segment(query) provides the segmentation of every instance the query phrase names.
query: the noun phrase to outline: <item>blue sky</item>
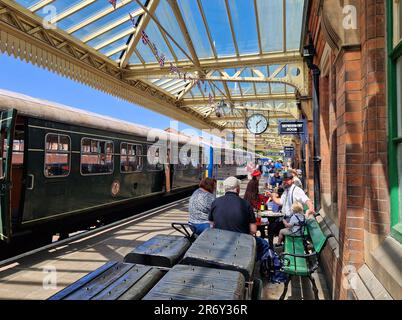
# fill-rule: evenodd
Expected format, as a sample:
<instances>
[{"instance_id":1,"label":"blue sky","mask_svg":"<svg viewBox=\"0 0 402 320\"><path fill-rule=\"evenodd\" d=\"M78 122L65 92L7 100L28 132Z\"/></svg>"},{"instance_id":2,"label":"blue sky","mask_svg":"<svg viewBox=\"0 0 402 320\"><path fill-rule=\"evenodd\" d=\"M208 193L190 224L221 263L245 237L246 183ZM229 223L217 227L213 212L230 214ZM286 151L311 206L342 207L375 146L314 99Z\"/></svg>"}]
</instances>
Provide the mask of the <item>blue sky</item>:
<instances>
[{"instance_id":1,"label":"blue sky","mask_svg":"<svg viewBox=\"0 0 402 320\"><path fill-rule=\"evenodd\" d=\"M116 98L87 86L63 77L51 72L20 60L0 53L0 88L25 94L30 96L64 104L73 107L86 110L100 114L110 116L115 118L156 128L164 129L170 126L170 118L164 116L144 108ZM179 123L179 130L193 128L185 124Z\"/></svg>"}]
</instances>

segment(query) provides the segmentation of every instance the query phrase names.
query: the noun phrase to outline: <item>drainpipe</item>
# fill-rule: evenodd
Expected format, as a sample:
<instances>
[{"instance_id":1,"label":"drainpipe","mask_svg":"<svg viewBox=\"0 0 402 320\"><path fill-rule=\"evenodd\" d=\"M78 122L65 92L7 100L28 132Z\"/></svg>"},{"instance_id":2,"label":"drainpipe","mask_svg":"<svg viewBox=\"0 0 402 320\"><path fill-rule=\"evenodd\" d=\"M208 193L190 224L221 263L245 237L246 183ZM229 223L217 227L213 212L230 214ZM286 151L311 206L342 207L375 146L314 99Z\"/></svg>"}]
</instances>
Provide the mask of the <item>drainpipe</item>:
<instances>
[{"instance_id":1,"label":"drainpipe","mask_svg":"<svg viewBox=\"0 0 402 320\"><path fill-rule=\"evenodd\" d=\"M307 131L307 122L305 118L304 116L302 120L305 122L305 127L306 131L305 134L301 135L301 157L302 159L301 166L303 182L303 186L304 190L307 190L307 183L306 164L306 135L308 134Z\"/></svg>"},{"instance_id":2,"label":"drainpipe","mask_svg":"<svg viewBox=\"0 0 402 320\"><path fill-rule=\"evenodd\" d=\"M321 166L320 145L320 109L319 92L320 70L318 66L313 63L314 57L316 52L311 35L310 33L309 40L309 44L304 47L303 52L304 57L308 67L312 71L313 95L313 135L314 139L313 150L314 176L314 206L317 213L321 210L321 196L320 173Z\"/></svg>"},{"instance_id":3,"label":"drainpipe","mask_svg":"<svg viewBox=\"0 0 402 320\"><path fill-rule=\"evenodd\" d=\"M313 65L312 71L313 83L313 128L314 142L313 149L314 177L314 206L317 213L321 210L321 195L320 174L321 164L320 141L320 109L319 92L320 70L317 65Z\"/></svg>"}]
</instances>

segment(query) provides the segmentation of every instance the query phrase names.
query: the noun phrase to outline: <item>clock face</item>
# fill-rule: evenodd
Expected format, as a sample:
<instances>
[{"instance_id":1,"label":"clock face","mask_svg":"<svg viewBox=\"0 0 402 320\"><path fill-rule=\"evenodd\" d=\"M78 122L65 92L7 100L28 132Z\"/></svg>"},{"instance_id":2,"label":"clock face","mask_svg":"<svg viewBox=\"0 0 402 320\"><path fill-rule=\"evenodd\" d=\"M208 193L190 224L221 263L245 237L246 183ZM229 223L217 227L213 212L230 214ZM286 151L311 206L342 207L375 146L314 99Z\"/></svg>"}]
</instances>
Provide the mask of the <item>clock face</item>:
<instances>
[{"instance_id":1,"label":"clock face","mask_svg":"<svg viewBox=\"0 0 402 320\"><path fill-rule=\"evenodd\" d=\"M247 127L251 133L256 134L261 134L265 132L267 130L268 126L268 120L264 115L260 114L255 114L253 115L247 119Z\"/></svg>"}]
</instances>

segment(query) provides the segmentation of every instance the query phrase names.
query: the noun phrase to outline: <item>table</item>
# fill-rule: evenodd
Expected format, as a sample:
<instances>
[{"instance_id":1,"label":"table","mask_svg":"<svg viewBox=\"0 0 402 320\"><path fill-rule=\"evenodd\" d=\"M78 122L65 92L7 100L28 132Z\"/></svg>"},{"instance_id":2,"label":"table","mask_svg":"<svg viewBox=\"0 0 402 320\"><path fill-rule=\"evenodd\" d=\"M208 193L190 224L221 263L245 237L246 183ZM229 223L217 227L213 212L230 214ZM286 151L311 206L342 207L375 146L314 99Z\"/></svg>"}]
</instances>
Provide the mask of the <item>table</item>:
<instances>
[{"instance_id":1,"label":"table","mask_svg":"<svg viewBox=\"0 0 402 320\"><path fill-rule=\"evenodd\" d=\"M269 236L267 228L271 222L272 223L275 220L284 216L285 215L280 212L278 213L275 213L271 211L263 211L258 213L259 214L257 215L261 217L261 219L268 219L268 221L266 222L260 222L259 224L257 219L257 230L260 231L261 235L261 238L269 238Z\"/></svg>"},{"instance_id":2,"label":"table","mask_svg":"<svg viewBox=\"0 0 402 320\"><path fill-rule=\"evenodd\" d=\"M284 217L284 214L280 212L276 213L272 212L274 211L270 211L266 210L268 211L262 211L260 214L262 219L263 218L269 218L267 219L279 218Z\"/></svg>"}]
</instances>

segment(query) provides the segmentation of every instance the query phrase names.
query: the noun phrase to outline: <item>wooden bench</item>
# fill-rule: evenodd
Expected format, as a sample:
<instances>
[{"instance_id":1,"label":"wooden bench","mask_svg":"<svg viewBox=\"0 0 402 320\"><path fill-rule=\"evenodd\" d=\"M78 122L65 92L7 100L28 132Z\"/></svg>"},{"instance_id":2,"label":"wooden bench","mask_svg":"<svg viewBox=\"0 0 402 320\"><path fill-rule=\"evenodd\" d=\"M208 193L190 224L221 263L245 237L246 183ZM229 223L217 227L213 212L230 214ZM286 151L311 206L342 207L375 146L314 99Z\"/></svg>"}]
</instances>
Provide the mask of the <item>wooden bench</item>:
<instances>
[{"instance_id":1,"label":"wooden bench","mask_svg":"<svg viewBox=\"0 0 402 320\"><path fill-rule=\"evenodd\" d=\"M285 297L288 289L288 286L293 276L308 277L312 284L315 298L318 301L318 290L312 274L318 269L320 260L320 255L326 245L329 238L333 237L333 234L327 236L325 235L316 219L308 219L304 227L303 236L285 236L284 247L283 253L281 253L281 258L283 265L283 272L289 275L288 279L285 283L284 290L280 298L282 301Z\"/></svg>"},{"instance_id":2,"label":"wooden bench","mask_svg":"<svg viewBox=\"0 0 402 320\"><path fill-rule=\"evenodd\" d=\"M148 266L124 263L114 261L110 261L94 271L85 276L56 294L49 298L49 300L135 300L142 299L157 282L162 278L165 273L157 268Z\"/></svg>"},{"instance_id":3,"label":"wooden bench","mask_svg":"<svg viewBox=\"0 0 402 320\"><path fill-rule=\"evenodd\" d=\"M143 299L146 300L241 300L246 299L246 284L244 276L239 271L226 270L186 265L179 264L173 267L150 291Z\"/></svg>"},{"instance_id":4,"label":"wooden bench","mask_svg":"<svg viewBox=\"0 0 402 320\"><path fill-rule=\"evenodd\" d=\"M74 283L50 298L52 300L97 300L101 299L114 300L163 299L210 299L214 300L261 299L262 282L257 279L253 279L256 246L254 238L249 235L214 229L205 230L199 237L195 238L187 224L173 223L172 227L182 233L184 237L173 235L157 235L136 248L124 258L124 262L109 262Z\"/></svg>"}]
</instances>

